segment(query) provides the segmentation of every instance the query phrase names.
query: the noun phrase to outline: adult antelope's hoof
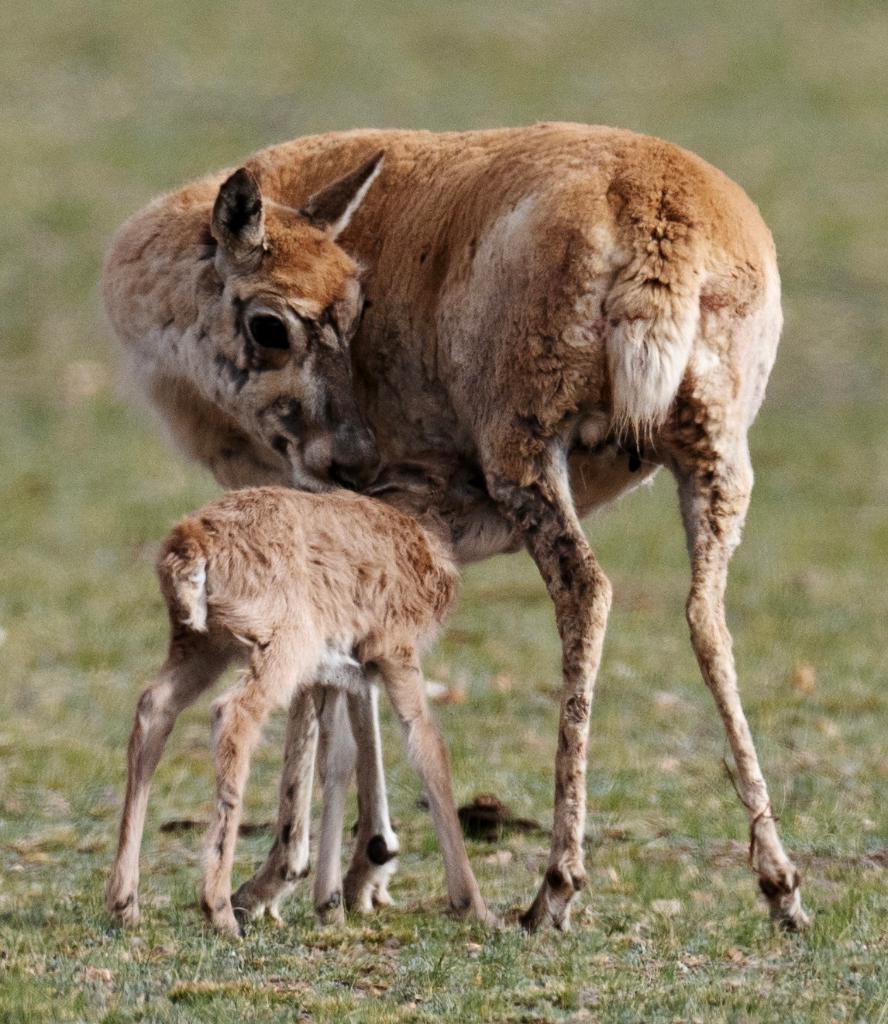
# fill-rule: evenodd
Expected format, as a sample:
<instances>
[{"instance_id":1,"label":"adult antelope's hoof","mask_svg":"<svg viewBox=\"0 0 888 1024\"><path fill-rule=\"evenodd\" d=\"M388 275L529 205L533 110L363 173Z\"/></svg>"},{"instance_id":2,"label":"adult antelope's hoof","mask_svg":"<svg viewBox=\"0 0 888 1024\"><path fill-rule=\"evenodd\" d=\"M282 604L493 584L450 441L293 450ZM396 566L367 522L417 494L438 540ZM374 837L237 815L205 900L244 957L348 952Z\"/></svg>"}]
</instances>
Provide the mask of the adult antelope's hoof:
<instances>
[{"instance_id":1,"label":"adult antelope's hoof","mask_svg":"<svg viewBox=\"0 0 888 1024\"><path fill-rule=\"evenodd\" d=\"M526 932L532 933L538 930L546 921L550 921L557 930L565 932L570 930L570 910L575 893L585 886L586 876L582 868L568 871L554 865L548 868L543 882L533 903L524 915L519 918L519 922Z\"/></svg>"},{"instance_id":2,"label":"adult antelope's hoof","mask_svg":"<svg viewBox=\"0 0 888 1024\"><path fill-rule=\"evenodd\" d=\"M759 878L759 886L768 901L771 919L774 925L788 932L799 932L810 926L810 917L802 908L800 893L800 879L797 872L786 882L775 882L763 877Z\"/></svg>"},{"instance_id":3,"label":"adult antelope's hoof","mask_svg":"<svg viewBox=\"0 0 888 1024\"><path fill-rule=\"evenodd\" d=\"M519 923L523 930L529 933L535 933L550 917L542 889L526 912L519 917Z\"/></svg>"},{"instance_id":4,"label":"adult antelope's hoof","mask_svg":"<svg viewBox=\"0 0 888 1024\"><path fill-rule=\"evenodd\" d=\"M765 887L765 880L760 880L760 887L768 899L771 920L774 925L787 932L799 932L805 930L810 924L811 919L802 906L798 884L791 892L779 892L771 897Z\"/></svg>"}]
</instances>

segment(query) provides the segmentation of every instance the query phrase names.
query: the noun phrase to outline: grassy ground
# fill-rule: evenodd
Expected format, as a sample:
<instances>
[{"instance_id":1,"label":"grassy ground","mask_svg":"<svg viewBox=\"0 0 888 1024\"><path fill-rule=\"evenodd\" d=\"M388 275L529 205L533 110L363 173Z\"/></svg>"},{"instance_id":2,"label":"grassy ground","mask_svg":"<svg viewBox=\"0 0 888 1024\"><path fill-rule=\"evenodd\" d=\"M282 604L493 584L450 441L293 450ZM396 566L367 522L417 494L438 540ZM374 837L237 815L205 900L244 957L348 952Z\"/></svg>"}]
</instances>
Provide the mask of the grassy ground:
<instances>
[{"instance_id":1,"label":"grassy ground","mask_svg":"<svg viewBox=\"0 0 888 1024\"><path fill-rule=\"evenodd\" d=\"M533 1020L888 1021L886 670L888 511L886 307L888 12L881 1L704 3L367 3L130 4L9 1L0 46L0 156L5 244L0 273L0 644L0 1022ZM752 439L758 482L745 542L735 560L729 603L746 702L785 837L803 866L814 928L800 939L772 935L745 861L745 818L720 767L726 744L688 647L682 611L687 571L671 482L664 478L589 523L590 536L615 585L615 605L592 723L588 885L569 936L486 935L442 916L441 869L428 817L414 809L418 787L386 722L391 791L404 851L392 910L337 930L317 931L303 888L288 907L286 930L254 929L237 948L204 933L196 906L200 834L158 831L172 817L206 818L211 799L205 703L181 720L157 779L144 848L142 931L130 936L111 927L102 910L102 885L112 852L133 700L161 652L165 627L150 565L157 540L175 517L215 492L209 480L165 448L153 423L120 394L94 288L101 253L114 226L157 191L281 137L357 124L465 127L558 118L617 123L669 137L699 151L748 187L776 232L785 282L787 327L770 394ZM439 708L461 799L494 791L519 813L550 822L558 653L550 606L527 558L495 560L469 573L461 607L427 668L467 692L466 702ZM546 837L513 837L469 848L485 894L501 913L528 902L542 873ZM248 818L261 822L273 816L281 728L275 721L258 753L248 798ZM241 841L235 877L245 878L269 842L262 834Z\"/></svg>"}]
</instances>

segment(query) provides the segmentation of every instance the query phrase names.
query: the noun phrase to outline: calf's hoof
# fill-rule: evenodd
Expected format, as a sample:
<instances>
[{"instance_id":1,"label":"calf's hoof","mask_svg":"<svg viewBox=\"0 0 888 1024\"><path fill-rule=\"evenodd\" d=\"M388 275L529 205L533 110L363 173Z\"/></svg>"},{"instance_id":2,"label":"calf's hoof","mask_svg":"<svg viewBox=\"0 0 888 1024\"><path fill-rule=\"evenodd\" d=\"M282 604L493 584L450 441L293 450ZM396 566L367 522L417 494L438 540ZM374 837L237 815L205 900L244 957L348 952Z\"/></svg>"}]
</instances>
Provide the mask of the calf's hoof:
<instances>
[{"instance_id":1,"label":"calf's hoof","mask_svg":"<svg viewBox=\"0 0 888 1024\"><path fill-rule=\"evenodd\" d=\"M391 905L393 901L388 891L388 885L398 866L397 853L388 852L386 859L380 862L364 861L350 868L345 878L343 887L345 904L348 910L363 914L368 914L380 907Z\"/></svg>"},{"instance_id":2,"label":"calf's hoof","mask_svg":"<svg viewBox=\"0 0 888 1024\"><path fill-rule=\"evenodd\" d=\"M345 908L343 904L341 892L335 891L325 898L315 903L315 910L318 922L322 926L345 925Z\"/></svg>"},{"instance_id":3,"label":"calf's hoof","mask_svg":"<svg viewBox=\"0 0 888 1024\"><path fill-rule=\"evenodd\" d=\"M230 900L223 898L217 899L211 904L205 896L201 901L201 908L207 922L217 933L231 939L238 940L242 939L245 933L243 926L238 920Z\"/></svg>"},{"instance_id":4,"label":"calf's hoof","mask_svg":"<svg viewBox=\"0 0 888 1024\"><path fill-rule=\"evenodd\" d=\"M248 881L241 885L232 898L232 907L239 920L246 921L258 919L269 909L269 904Z\"/></svg>"},{"instance_id":5,"label":"calf's hoof","mask_svg":"<svg viewBox=\"0 0 888 1024\"><path fill-rule=\"evenodd\" d=\"M476 921L487 929L493 931L503 931L505 927L504 920L485 906L473 912L472 916Z\"/></svg>"},{"instance_id":6,"label":"calf's hoof","mask_svg":"<svg viewBox=\"0 0 888 1024\"><path fill-rule=\"evenodd\" d=\"M468 897L457 904L451 904L451 912L460 919L473 920L491 930L501 930L504 926L502 919L490 910L481 896L477 895L472 897Z\"/></svg>"},{"instance_id":7,"label":"calf's hoof","mask_svg":"<svg viewBox=\"0 0 888 1024\"><path fill-rule=\"evenodd\" d=\"M109 892L106 899L106 905L109 913L124 928L133 929L139 926L141 918L137 896L134 890L126 895L119 896Z\"/></svg>"}]
</instances>

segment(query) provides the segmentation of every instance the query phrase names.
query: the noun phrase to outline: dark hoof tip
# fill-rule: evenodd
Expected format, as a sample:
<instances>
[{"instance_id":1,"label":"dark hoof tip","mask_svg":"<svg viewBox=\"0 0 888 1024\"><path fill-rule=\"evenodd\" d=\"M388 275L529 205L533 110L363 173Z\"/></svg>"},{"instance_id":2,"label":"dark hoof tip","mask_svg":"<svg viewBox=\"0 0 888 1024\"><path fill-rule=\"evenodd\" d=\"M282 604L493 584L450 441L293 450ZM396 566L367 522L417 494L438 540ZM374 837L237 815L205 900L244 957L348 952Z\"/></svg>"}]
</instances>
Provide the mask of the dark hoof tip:
<instances>
[{"instance_id":1,"label":"dark hoof tip","mask_svg":"<svg viewBox=\"0 0 888 1024\"><path fill-rule=\"evenodd\" d=\"M113 905L111 909L114 914L120 915L134 904L136 899L135 892L131 892L129 895L122 899L117 900Z\"/></svg>"},{"instance_id":2,"label":"dark hoof tip","mask_svg":"<svg viewBox=\"0 0 888 1024\"><path fill-rule=\"evenodd\" d=\"M367 848L367 856L371 863L382 866L398 855L393 851L389 851L384 838L380 835L375 835L368 841Z\"/></svg>"},{"instance_id":3,"label":"dark hoof tip","mask_svg":"<svg viewBox=\"0 0 888 1024\"><path fill-rule=\"evenodd\" d=\"M761 892L769 901L773 901L786 891L784 887L761 876L758 880L758 884Z\"/></svg>"},{"instance_id":4,"label":"dark hoof tip","mask_svg":"<svg viewBox=\"0 0 888 1024\"><path fill-rule=\"evenodd\" d=\"M342 895L340 891L333 891L326 900L320 903L316 904L315 909L317 914L322 916L341 907L342 903Z\"/></svg>"},{"instance_id":5,"label":"dark hoof tip","mask_svg":"<svg viewBox=\"0 0 888 1024\"><path fill-rule=\"evenodd\" d=\"M523 932L528 935L533 934L539 929L540 923L536 917L529 911L518 917L518 923Z\"/></svg>"},{"instance_id":6,"label":"dark hoof tip","mask_svg":"<svg viewBox=\"0 0 888 1024\"><path fill-rule=\"evenodd\" d=\"M546 871L546 881L552 889L561 890L565 885L565 878L562 872L558 868L553 866Z\"/></svg>"}]
</instances>

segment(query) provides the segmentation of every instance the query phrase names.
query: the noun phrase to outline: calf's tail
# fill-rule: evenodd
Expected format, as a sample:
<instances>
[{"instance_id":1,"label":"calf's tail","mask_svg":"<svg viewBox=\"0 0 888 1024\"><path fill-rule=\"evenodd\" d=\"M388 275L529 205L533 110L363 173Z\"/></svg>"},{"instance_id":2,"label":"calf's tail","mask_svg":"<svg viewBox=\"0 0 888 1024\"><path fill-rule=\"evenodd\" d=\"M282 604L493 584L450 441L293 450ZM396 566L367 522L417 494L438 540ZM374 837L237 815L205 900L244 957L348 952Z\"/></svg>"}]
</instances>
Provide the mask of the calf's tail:
<instances>
[{"instance_id":1,"label":"calf's tail","mask_svg":"<svg viewBox=\"0 0 888 1024\"><path fill-rule=\"evenodd\" d=\"M209 543L206 531L198 520L189 518L184 520L174 528L161 549L157 565L162 591L167 602L172 620L197 632L207 632L207 568Z\"/></svg>"}]
</instances>

